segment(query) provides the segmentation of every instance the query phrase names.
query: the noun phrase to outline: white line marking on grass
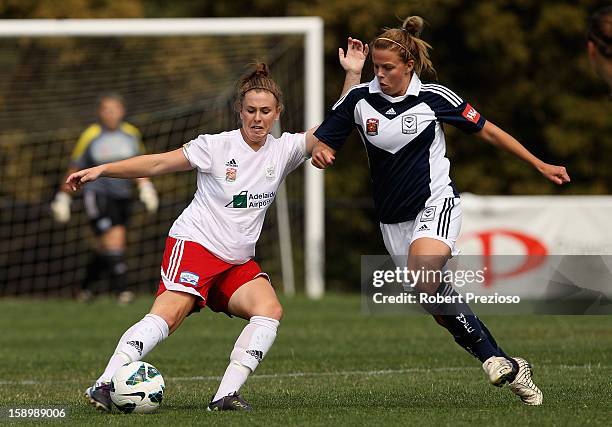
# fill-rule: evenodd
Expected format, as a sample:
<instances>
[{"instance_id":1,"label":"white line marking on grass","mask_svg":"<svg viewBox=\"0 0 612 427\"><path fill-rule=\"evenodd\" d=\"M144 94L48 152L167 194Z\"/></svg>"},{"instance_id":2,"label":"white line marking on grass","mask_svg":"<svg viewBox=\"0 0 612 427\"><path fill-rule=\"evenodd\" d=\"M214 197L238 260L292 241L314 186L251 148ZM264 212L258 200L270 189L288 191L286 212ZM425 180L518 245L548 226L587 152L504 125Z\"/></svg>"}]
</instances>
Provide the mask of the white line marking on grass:
<instances>
[{"instance_id":1,"label":"white line marking on grass","mask_svg":"<svg viewBox=\"0 0 612 427\"><path fill-rule=\"evenodd\" d=\"M412 373L449 372L470 371L480 370L480 367L447 367L427 368L423 367L399 369L379 370L365 370L343 371L319 372L301 372L270 374L256 374L249 377L250 380L265 379L301 378L316 377L335 377L359 375L362 376L375 376L390 375ZM540 369L584 370L601 369L612 369L612 365L591 364L583 365L545 365L543 364L536 367ZM36 381L38 380L0 380L0 385L32 385L82 383L78 380ZM193 376L189 377L170 377L166 379L170 382L175 381L179 382L188 381L217 381L222 378L219 376Z\"/></svg>"},{"instance_id":2,"label":"white line marking on grass","mask_svg":"<svg viewBox=\"0 0 612 427\"><path fill-rule=\"evenodd\" d=\"M253 375L249 377L250 380L259 379L276 379L291 378L314 377L325 377L348 376L356 375L367 376L374 376L409 373L420 372L447 372L478 369L474 367L447 367L445 368L411 368L392 370L353 371L310 372L303 372ZM222 377L214 376L196 376L192 377L176 377L169 379L172 381L197 381L220 380Z\"/></svg>"}]
</instances>

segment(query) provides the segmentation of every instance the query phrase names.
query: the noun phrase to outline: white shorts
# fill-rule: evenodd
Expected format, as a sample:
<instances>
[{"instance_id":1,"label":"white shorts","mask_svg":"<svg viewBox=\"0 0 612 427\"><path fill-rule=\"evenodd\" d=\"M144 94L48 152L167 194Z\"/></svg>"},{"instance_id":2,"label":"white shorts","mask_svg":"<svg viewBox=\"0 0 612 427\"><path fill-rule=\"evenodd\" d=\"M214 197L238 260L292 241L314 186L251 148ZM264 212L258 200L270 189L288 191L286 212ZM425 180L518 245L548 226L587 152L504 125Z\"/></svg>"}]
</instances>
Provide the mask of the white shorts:
<instances>
[{"instance_id":1,"label":"white shorts","mask_svg":"<svg viewBox=\"0 0 612 427\"><path fill-rule=\"evenodd\" d=\"M450 197L435 201L424 208L414 220L391 224L380 224L382 234L385 246L390 255L404 256L409 254L409 247L412 242L422 237L431 238L442 241L450 248L452 256L458 255L455 245L461 228L462 214L459 197Z\"/></svg>"}]
</instances>

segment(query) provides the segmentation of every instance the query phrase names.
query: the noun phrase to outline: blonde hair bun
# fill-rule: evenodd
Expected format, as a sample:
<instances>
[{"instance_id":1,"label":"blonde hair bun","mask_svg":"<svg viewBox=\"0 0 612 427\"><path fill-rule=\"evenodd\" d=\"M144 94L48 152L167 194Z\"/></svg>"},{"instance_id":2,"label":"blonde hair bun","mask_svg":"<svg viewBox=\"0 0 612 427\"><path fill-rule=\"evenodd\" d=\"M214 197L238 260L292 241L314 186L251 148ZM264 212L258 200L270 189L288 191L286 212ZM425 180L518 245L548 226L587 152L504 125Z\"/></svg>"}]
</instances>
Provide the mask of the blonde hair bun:
<instances>
[{"instance_id":1,"label":"blonde hair bun","mask_svg":"<svg viewBox=\"0 0 612 427\"><path fill-rule=\"evenodd\" d=\"M419 37L423 29L424 25L424 21L422 17L418 16L409 16L403 21L402 25L402 29L409 33L410 35L414 36Z\"/></svg>"}]
</instances>

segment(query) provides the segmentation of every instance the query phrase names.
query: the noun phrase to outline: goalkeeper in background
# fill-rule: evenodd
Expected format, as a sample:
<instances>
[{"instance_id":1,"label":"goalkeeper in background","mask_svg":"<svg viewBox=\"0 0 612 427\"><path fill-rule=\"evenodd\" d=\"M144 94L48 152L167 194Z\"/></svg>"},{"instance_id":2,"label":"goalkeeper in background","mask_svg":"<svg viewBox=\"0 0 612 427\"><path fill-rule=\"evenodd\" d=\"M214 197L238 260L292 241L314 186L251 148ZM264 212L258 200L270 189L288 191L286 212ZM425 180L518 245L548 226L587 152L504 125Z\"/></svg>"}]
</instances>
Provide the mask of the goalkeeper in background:
<instances>
[{"instance_id":1,"label":"goalkeeper in background","mask_svg":"<svg viewBox=\"0 0 612 427\"><path fill-rule=\"evenodd\" d=\"M152 182L147 178L128 180L105 177L85 185L83 195L85 210L96 238L95 242L77 298L83 301L89 301L93 296L91 285L99 280L106 274L109 284L108 289L116 293L120 304L131 303L135 294L127 288L126 277L127 267L124 258L126 242L126 229L131 213L134 183L138 185L139 197L149 212L155 212L158 207L158 197ZM123 121L125 114L125 102L120 95L112 93L100 96L97 106L98 122L88 127L81 135L73 151L67 176L78 170L133 157L144 153L140 132L132 125ZM50 205L55 220L61 223L69 222L71 199L68 187L64 183Z\"/></svg>"}]
</instances>

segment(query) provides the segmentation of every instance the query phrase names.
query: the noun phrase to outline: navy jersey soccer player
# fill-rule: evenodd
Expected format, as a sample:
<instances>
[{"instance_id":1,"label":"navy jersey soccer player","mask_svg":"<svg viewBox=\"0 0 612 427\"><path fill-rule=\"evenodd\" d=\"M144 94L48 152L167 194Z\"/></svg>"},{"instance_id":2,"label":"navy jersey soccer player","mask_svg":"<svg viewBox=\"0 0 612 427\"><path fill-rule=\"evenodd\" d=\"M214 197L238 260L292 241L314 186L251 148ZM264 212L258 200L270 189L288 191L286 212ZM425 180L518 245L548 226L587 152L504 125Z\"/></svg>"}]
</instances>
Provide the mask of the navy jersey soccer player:
<instances>
[{"instance_id":1,"label":"navy jersey soccer player","mask_svg":"<svg viewBox=\"0 0 612 427\"><path fill-rule=\"evenodd\" d=\"M390 255L400 255L404 265L413 270L440 271L454 253L461 222L460 198L449 176L450 163L445 154L444 124L452 125L509 151L538 169L545 177L558 184L570 181L564 167L546 164L534 156L514 138L488 121L453 91L442 85L422 83L419 76L422 72L434 72L428 53L430 45L418 38L424 22L420 17L408 17L401 28L389 29L372 42L372 59L375 77L370 83L354 86L334 105L331 112L314 134L319 141L313 152L312 161L315 166L323 168L332 164L336 153L353 129L357 128L367 150L372 179L375 205L385 245ZM542 404L543 394L531 379L531 367L523 358L507 356L484 324L459 297L450 284L437 282L428 274L429 279L418 281L414 287L416 292L433 296L451 296L453 303L441 302L421 304L438 322L451 333L458 344L481 361L490 382L498 386L508 383L510 388L525 404L536 405ZM367 44L363 49L363 61L350 63L340 60L348 75L360 76L367 51Z\"/></svg>"},{"instance_id":2,"label":"navy jersey soccer player","mask_svg":"<svg viewBox=\"0 0 612 427\"><path fill-rule=\"evenodd\" d=\"M394 97L385 94L376 78L370 82L355 86L333 106L332 112L314 134L334 150L339 150L353 129L357 129L367 151L372 177L375 206L380 222L388 224L413 220L423 208L440 199L459 196L449 176L450 162L445 156L445 140L442 124L447 123L471 133L481 130L486 120L476 110L452 91L441 85L422 83L417 75L413 75L405 94Z\"/></svg>"}]
</instances>

